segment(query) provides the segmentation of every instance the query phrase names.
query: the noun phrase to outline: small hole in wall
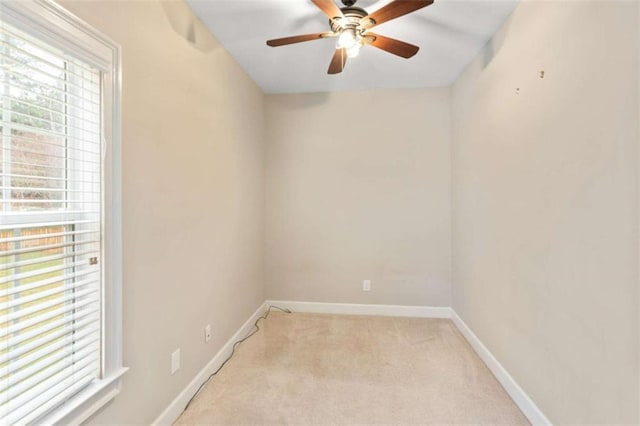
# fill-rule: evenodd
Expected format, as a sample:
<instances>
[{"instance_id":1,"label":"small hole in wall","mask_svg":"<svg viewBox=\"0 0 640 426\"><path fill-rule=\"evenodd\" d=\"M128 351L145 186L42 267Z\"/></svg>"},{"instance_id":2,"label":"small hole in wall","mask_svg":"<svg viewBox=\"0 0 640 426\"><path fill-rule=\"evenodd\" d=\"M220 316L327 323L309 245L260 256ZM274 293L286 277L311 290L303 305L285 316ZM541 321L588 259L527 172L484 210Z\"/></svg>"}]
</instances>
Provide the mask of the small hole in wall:
<instances>
[{"instance_id":1,"label":"small hole in wall","mask_svg":"<svg viewBox=\"0 0 640 426\"><path fill-rule=\"evenodd\" d=\"M520 88L516 88L515 90L516 94L520 94Z\"/></svg>"}]
</instances>

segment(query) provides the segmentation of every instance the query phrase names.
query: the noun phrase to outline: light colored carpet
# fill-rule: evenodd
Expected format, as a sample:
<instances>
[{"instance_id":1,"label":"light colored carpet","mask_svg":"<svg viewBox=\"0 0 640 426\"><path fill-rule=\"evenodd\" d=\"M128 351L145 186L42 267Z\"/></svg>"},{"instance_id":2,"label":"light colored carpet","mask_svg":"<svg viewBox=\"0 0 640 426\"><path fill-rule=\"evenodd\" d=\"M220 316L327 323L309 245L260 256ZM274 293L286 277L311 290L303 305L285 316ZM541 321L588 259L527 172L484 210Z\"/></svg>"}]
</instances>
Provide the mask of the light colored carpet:
<instances>
[{"instance_id":1,"label":"light colored carpet","mask_svg":"<svg viewBox=\"0 0 640 426\"><path fill-rule=\"evenodd\" d=\"M285 313L272 312L267 320L261 323L261 331L239 346L233 358L208 384L176 424L464 424L518 425L529 424L524 416L480 359L476 355L450 320Z\"/></svg>"}]
</instances>

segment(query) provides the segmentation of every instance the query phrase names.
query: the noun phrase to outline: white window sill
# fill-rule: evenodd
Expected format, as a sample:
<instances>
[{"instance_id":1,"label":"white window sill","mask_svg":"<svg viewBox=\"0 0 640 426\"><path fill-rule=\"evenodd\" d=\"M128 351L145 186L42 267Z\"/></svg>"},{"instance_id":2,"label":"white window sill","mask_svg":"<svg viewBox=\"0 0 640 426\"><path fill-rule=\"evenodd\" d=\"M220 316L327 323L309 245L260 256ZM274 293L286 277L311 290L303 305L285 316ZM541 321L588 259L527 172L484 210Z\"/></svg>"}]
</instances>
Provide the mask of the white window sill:
<instances>
[{"instance_id":1,"label":"white window sill","mask_svg":"<svg viewBox=\"0 0 640 426\"><path fill-rule=\"evenodd\" d=\"M50 424L79 425L86 420L114 398L120 391L120 386L121 378L128 369L123 367L105 378L95 381L81 391L76 394L61 405L42 418L37 423Z\"/></svg>"}]
</instances>

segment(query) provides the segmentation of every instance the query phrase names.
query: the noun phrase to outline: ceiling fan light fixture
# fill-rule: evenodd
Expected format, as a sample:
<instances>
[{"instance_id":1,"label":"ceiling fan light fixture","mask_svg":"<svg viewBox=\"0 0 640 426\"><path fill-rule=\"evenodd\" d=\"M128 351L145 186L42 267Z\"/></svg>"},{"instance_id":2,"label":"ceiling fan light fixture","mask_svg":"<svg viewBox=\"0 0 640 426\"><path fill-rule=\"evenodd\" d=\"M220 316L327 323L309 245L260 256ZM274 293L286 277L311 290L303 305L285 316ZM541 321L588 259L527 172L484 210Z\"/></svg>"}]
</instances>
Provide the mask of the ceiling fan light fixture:
<instances>
[{"instance_id":1,"label":"ceiling fan light fixture","mask_svg":"<svg viewBox=\"0 0 640 426\"><path fill-rule=\"evenodd\" d=\"M351 49L358 45L359 45L358 37L354 28L347 28L342 31L338 38L336 48L341 49L345 48L347 49Z\"/></svg>"},{"instance_id":2,"label":"ceiling fan light fixture","mask_svg":"<svg viewBox=\"0 0 640 426\"><path fill-rule=\"evenodd\" d=\"M347 54L347 57L351 59L355 58L359 55L362 44L358 42L351 47L346 50Z\"/></svg>"}]
</instances>

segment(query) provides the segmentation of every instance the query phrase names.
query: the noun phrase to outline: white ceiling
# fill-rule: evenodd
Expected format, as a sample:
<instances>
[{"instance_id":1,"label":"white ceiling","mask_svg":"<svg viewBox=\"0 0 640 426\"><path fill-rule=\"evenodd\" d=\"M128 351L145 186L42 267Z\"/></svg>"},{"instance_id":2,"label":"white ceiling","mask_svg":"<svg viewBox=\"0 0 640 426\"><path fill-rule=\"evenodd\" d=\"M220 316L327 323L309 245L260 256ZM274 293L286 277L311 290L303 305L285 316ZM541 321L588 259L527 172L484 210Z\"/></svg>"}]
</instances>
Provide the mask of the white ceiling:
<instances>
[{"instance_id":1,"label":"white ceiling","mask_svg":"<svg viewBox=\"0 0 640 426\"><path fill-rule=\"evenodd\" d=\"M308 0L187 0L194 11L222 44L266 93L322 92L331 91L450 86L465 67L478 53L511 13L520 0L436 0L432 5L376 27L375 32L420 46L420 51L411 59L404 59L370 46L364 47L358 58L349 60L342 74L328 75L327 70L335 48L335 39L324 39L273 48L266 45L266 40L294 35L329 31L327 17ZM365 8L370 14L391 0L359 0L356 5ZM338 7L343 5L337 0Z\"/></svg>"}]
</instances>

